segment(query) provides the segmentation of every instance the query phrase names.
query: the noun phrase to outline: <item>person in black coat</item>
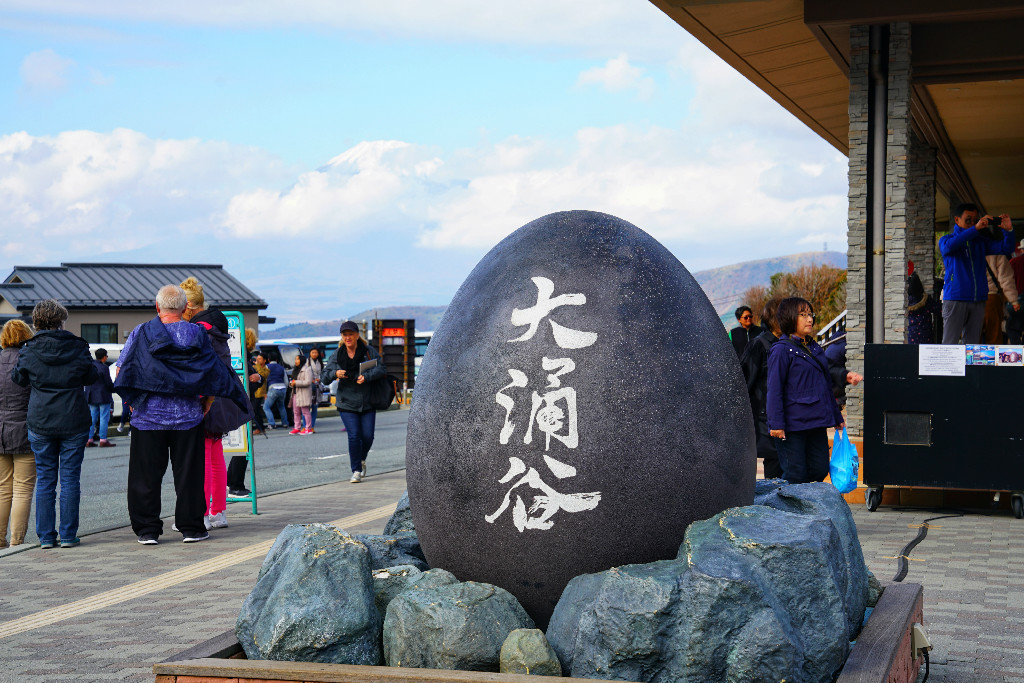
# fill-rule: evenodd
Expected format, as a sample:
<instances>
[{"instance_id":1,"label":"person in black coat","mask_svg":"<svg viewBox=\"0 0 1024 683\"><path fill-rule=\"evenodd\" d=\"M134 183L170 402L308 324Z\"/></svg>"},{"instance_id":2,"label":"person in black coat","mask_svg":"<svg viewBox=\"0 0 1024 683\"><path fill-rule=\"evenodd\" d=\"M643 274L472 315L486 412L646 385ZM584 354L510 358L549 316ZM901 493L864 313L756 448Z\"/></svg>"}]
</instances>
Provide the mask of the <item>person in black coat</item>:
<instances>
[{"instance_id":1,"label":"person in black coat","mask_svg":"<svg viewBox=\"0 0 1024 683\"><path fill-rule=\"evenodd\" d=\"M777 308L782 298L776 297L766 302L761 318L763 331L746 346L740 359L741 368L745 376L755 427L757 456L763 460L764 479L781 478L783 474L776 448L768 427L766 409L768 354L770 349L778 340L780 333L775 317Z\"/></svg>"},{"instance_id":2,"label":"person in black coat","mask_svg":"<svg viewBox=\"0 0 1024 683\"><path fill-rule=\"evenodd\" d=\"M735 310L735 317L740 324L730 331L730 338L738 357L742 356L744 350L748 343L761 333L761 328L753 324L753 316L750 307L743 305Z\"/></svg>"},{"instance_id":3,"label":"person in black coat","mask_svg":"<svg viewBox=\"0 0 1024 683\"><path fill-rule=\"evenodd\" d=\"M96 381L98 374L86 342L62 328L68 316L67 310L54 299L46 299L33 308L32 318L37 334L21 348L17 364L11 374L12 380L19 385L31 387L27 416L28 439L36 460L36 532L42 548L53 548L59 541L60 547L74 547L80 544L77 534L79 523L80 475L91 419L83 387ZM55 508L58 476L60 481L60 533L58 538Z\"/></svg>"},{"instance_id":4,"label":"person in black coat","mask_svg":"<svg viewBox=\"0 0 1024 683\"><path fill-rule=\"evenodd\" d=\"M112 398L113 382L106 362L108 355L106 349L98 348L94 354L96 359L93 363L96 368L98 376L97 381L86 387L85 391L91 417L89 436L85 447L95 447L97 438L99 447L111 447L116 446L108 440L108 428L112 407Z\"/></svg>"},{"instance_id":5,"label":"person in black coat","mask_svg":"<svg viewBox=\"0 0 1024 683\"><path fill-rule=\"evenodd\" d=\"M351 321L346 321L339 326L342 339L337 350L330 358L324 367L321 379L325 385L338 379L336 406L347 432L352 477L350 483L360 483L366 475L366 459L374 440L375 420L376 413L370 404L369 393L370 383L386 375L380 355L360 337L358 325ZM375 361L375 366L360 373L360 363Z\"/></svg>"}]
</instances>

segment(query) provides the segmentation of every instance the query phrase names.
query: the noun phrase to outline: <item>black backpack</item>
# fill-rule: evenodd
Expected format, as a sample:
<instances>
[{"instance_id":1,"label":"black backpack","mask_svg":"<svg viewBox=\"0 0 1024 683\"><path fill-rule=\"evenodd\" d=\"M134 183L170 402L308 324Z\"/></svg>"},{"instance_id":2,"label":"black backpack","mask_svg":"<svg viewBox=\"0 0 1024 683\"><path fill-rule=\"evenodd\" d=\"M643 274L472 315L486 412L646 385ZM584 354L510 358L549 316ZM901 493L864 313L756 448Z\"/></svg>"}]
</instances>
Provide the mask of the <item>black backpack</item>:
<instances>
[{"instance_id":1,"label":"black backpack","mask_svg":"<svg viewBox=\"0 0 1024 683\"><path fill-rule=\"evenodd\" d=\"M369 389L369 400L371 408L375 410L386 410L390 408L397 394L397 379L390 375L385 376L371 383Z\"/></svg>"}]
</instances>

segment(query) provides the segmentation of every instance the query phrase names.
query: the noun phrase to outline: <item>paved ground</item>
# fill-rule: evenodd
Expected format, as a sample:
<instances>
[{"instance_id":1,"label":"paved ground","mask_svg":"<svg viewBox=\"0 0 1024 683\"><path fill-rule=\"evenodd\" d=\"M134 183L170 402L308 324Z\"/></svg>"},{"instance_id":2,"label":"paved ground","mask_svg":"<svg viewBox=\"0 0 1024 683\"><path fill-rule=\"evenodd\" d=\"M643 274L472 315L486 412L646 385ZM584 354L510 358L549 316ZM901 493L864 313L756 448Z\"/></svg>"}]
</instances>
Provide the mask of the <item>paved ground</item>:
<instances>
[{"instance_id":1,"label":"paved ground","mask_svg":"<svg viewBox=\"0 0 1024 683\"><path fill-rule=\"evenodd\" d=\"M908 575L904 580L924 585L926 630L932 644L930 681L943 682L1024 681L1024 522L1005 512L990 514L974 511L962 516L931 521L925 540L911 550ZM858 504L854 512L867 564L880 580L892 579L898 571L898 556L903 548L918 535L918 526L928 519L952 512L880 507L874 514Z\"/></svg>"},{"instance_id":2,"label":"paved ground","mask_svg":"<svg viewBox=\"0 0 1024 683\"><path fill-rule=\"evenodd\" d=\"M31 550L0 557L0 682L97 681L152 681L152 664L233 627L239 607L253 584L263 556L282 527L291 522L347 520L343 525L351 531L379 532L405 486L404 470L369 477L364 484L333 483L265 497L260 503L261 515L233 514L230 529L216 531L211 541L185 546L172 534L156 547L139 546L127 528L87 536L77 549ZM930 682L1024 681L1024 523L1005 513L976 513L933 521L924 541L911 551L907 580L924 584L926 629L934 646ZM884 582L898 573L898 556L925 520L943 513L882 507L872 514L859 504L853 508L868 566Z\"/></svg>"}]
</instances>

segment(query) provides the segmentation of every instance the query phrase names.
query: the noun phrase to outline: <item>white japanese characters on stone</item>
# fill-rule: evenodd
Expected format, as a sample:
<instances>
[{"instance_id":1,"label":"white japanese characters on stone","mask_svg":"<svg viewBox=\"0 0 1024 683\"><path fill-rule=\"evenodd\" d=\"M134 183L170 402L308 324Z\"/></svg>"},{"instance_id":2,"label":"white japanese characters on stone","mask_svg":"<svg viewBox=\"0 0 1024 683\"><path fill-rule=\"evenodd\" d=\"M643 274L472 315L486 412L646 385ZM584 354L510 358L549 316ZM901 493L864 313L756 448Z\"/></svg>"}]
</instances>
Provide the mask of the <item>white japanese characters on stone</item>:
<instances>
[{"instance_id":1,"label":"white japanese characters on stone","mask_svg":"<svg viewBox=\"0 0 1024 683\"><path fill-rule=\"evenodd\" d=\"M576 449L579 444L579 434L576 390L571 387L563 387L561 377L574 371L577 363L571 358L551 358L543 356L541 368L548 373L545 393L532 390L530 413L522 443L529 445L533 443L534 426L544 434L543 463L558 480L576 476L576 468L547 455L553 438L569 449ZM600 501L600 492L562 494L543 481L539 471L516 457L510 457L510 470L498 483L507 483L526 472L506 493L500 507L484 519L493 524L509 506L514 489L525 486L539 491L528 510L522 496L517 494L512 516L514 525L521 532L527 529L547 530L553 526L551 519L558 511L575 512L594 509ZM544 277L532 277L532 281L538 289L537 304L527 309L513 309L510 322L517 326L530 326L524 334L508 343L516 343L532 340L543 320L556 308L567 305L580 306L587 302L584 293L563 294L553 297L555 286L553 281ZM503 392L512 389L525 389L529 384L528 376L522 370L511 368L507 371L513 381L499 389L494 400L506 410L505 419L498 436L499 444L507 445L516 427L511 417L516 405L515 398ZM598 334L567 328L548 318L556 345L564 349L579 349L594 345Z\"/></svg>"}]
</instances>

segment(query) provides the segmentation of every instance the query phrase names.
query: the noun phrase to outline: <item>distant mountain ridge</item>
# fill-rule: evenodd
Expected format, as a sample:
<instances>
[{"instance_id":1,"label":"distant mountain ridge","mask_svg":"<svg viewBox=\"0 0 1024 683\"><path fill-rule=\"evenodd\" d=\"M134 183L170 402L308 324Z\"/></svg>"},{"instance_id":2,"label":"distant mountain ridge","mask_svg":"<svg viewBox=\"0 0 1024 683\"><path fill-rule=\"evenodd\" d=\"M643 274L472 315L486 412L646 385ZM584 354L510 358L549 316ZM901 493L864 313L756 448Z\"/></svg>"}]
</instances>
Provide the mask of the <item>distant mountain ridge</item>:
<instances>
[{"instance_id":1,"label":"distant mountain ridge","mask_svg":"<svg viewBox=\"0 0 1024 683\"><path fill-rule=\"evenodd\" d=\"M347 319L359 322L366 320L368 325L372 319L414 319L416 331L433 331L437 326L447 306L383 306L362 311L342 319L326 321L293 323L274 328L260 329L260 337L265 339L328 336L338 336L340 323Z\"/></svg>"},{"instance_id":2,"label":"distant mountain ridge","mask_svg":"<svg viewBox=\"0 0 1024 683\"><path fill-rule=\"evenodd\" d=\"M742 295L752 287L760 285L768 286L772 275L782 272L793 272L804 266L817 265L827 265L838 268L847 269L847 254L842 252L823 251L821 252L809 252L744 262L694 273L695 278L705 292L719 316L730 315L742 302Z\"/></svg>"},{"instance_id":3,"label":"distant mountain ridge","mask_svg":"<svg viewBox=\"0 0 1024 683\"><path fill-rule=\"evenodd\" d=\"M760 285L769 286L771 276L777 273L794 271L804 266L823 264L845 269L847 264L847 255L841 252L824 251L820 252L809 252L744 262L692 273L708 297L724 324L731 327L732 313L742 302L742 295L752 287ZM371 320L375 318L388 319L415 319L416 331L434 331L448 306L382 306L356 313L345 318L354 321ZM265 339L322 336L336 336L342 319L328 321L293 323L274 328L260 329L260 337Z\"/></svg>"}]
</instances>

